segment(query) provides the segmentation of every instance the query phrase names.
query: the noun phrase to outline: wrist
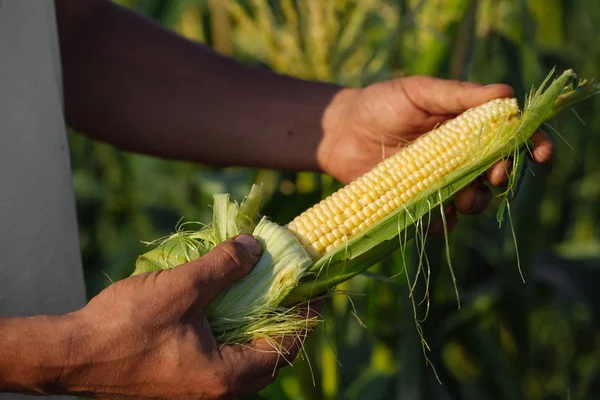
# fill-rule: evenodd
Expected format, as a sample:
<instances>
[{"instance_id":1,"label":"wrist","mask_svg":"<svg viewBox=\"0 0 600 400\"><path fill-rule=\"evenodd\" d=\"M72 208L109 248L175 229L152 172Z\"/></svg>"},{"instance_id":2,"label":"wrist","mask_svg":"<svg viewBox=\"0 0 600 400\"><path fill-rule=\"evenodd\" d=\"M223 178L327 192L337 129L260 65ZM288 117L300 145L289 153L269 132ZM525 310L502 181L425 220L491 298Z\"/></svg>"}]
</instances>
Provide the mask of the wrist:
<instances>
[{"instance_id":1,"label":"wrist","mask_svg":"<svg viewBox=\"0 0 600 400\"><path fill-rule=\"evenodd\" d=\"M72 314L54 316L46 315L30 317L0 318L0 374L0 392L11 392L41 395L66 394L67 388L63 378L71 362L71 357L78 351L74 348L77 332L77 318Z\"/></svg>"},{"instance_id":2,"label":"wrist","mask_svg":"<svg viewBox=\"0 0 600 400\"><path fill-rule=\"evenodd\" d=\"M320 170L331 175L336 176L330 165L335 146L339 140L343 140L344 130L343 124L350 119L353 112L352 104L355 103L356 99L361 93L361 89L351 88L341 88L332 98L331 102L326 108L323 114L322 121L322 137L316 155L318 166Z\"/></svg>"},{"instance_id":3,"label":"wrist","mask_svg":"<svg viewBox=\"0 0 600 400\"><path fill-rule=\"evenodd\" d=\"M252 118L245 125L254 130L250 136L253 141L265 141L262 151L255 150L247 153L253 159L243 164L284 170L326 172L321 155L323 147L328 145L328 133L334 130L345 103L347 89L335 84L304 80L282 75L269 74L261 86L259 99L264 99L260 112L246 114ZM253 91L252 98L257 95Z\"/></svg>"}]
</instances>

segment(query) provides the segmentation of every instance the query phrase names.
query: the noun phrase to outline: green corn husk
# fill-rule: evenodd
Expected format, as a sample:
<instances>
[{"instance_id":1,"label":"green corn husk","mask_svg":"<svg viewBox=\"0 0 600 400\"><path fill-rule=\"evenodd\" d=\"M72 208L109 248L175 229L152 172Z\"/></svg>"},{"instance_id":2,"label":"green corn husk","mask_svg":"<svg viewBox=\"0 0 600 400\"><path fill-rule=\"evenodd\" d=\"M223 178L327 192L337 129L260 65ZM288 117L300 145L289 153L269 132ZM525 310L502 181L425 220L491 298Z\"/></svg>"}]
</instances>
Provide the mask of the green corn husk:
<instances>
[{"instance_id":1,"label":"green corn husk","mask_svg":"<svg viewBox=\"0 0 600 400\"><path fill-rule=\"evenodd\" d=\"M218 332L224 332L234 330L238 327L239 321L246 319L253 320L270 314L299 282L307 270L313 263L300 244L290 232L275 223L262 219L252 233L262 244L264 251L260 260L242 284L237 284L230 287L211 302L205 311L213 329Z\"/></svg>"},{"instance_id":2,"label":"green corn husk","mask_svg":"<svg viewBox=\"0 0 600 400\"><path fill-rule=\"evenodd\" d=\"M172 268L200 257L222 242L239 234L252 234L262 245L263 253L259 261L250 274L228 288L211 301L204 311L210 323L212 331L220 343L241 343L260 337L267 339L275 335L301 334L317 322L316 318L305 320L298 318L300 307L293 307L285 309L278 307L314 263L297 240L287 229L259 216L258 211L263 195L262 186L253 185L249 195L240 205L230 200L228 194L218 194L214 196L213 213L213 223L194 231L181 229L171 236L155 241L156 247L138 258L133 275L163 269Z\"/></svg>"},{"instance_id":3,"label":"green corn husk","mask_svg":"<svg viewBox=\"0 0 600 400\"><path fill-rule=\"evenodd\" d=\"M134 274L175 267L200 257L222 241L241 233L251 233L262 243L264 252L258 264L249 275L234 284L210 303L206 311L213 332L220 343L242 343L258 337L295 334L318 323L317 319L301 320L297 318L300 309L317 296L327 294L339 284L366 270L398 248L410 238L416 225L432 212L439 209L459 191L468 185L498 161L510 156L521 159L532 135L544 122L577 103L600 92L600 86L587 81L575 82L576 75L569 69L548 85L552 72L537 91L532 91L520 116L503 125L493 146L473 163L459 169L447 177L442 184L427 189L401 209L396 210L370 228L329 252L316 261L311 260L294 235L285 228L259 216L259 205L262 198L262 187L254 184L249 195L241 205L231 201L227 194L214 195L213 223L195 231L181 230L167 238L154 242L158 246L138 258ZM503 210L501 206L498 216L501 221ZM510 197L507 190L505 201Z\"/></svg>"}]
</instances>

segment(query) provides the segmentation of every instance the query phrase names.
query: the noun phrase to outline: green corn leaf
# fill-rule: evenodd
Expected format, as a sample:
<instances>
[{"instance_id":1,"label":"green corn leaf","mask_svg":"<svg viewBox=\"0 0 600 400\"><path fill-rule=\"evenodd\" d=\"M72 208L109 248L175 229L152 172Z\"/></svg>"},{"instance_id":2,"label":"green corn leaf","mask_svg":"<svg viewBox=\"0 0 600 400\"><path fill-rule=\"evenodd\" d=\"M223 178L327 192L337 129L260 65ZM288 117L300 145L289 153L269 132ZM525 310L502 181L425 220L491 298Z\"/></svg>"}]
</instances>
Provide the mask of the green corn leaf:
<instances>
[{"instance_id":1,"label":"green corn leaf","mask_svg":"<svg viewBox=\"0 0 600 400\"><path fill-rule=\"evenodd\" d=\"M244 202L240 205L238 213L236 217L237 223L239 227L239 233L250 233L254 230L259 219L260 204L263 198L263 189L262 185L252 185L250 192Z\"/></svg>"}]
</instances>

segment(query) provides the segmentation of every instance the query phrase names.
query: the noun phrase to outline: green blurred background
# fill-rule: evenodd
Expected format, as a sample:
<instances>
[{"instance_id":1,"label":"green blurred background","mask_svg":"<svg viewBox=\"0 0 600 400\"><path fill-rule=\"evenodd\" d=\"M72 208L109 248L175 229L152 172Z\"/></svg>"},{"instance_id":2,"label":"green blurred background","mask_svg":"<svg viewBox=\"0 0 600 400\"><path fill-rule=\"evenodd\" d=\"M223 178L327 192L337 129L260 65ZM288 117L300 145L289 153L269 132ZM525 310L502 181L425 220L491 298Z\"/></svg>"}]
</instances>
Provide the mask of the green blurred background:
<instances>
[{"instance_id":1,"label":"green blurred background","mask_svg":"<svg viewBox=\"0 0 600 400\"><path fill-rule=\"evenodd\" d=\"M323 310L328 322L307 344L307 358L284 370L275 383L252 399L600 399L600 285L600 227L600 96L555 119L547 130L555 137L557 152L548 165L530 165L512 210L526 284L520 279L509 226L498 227L493 208L479 217L463 217L449 240L462 303L459 311L443 251L443 239L429 238L426 249L431 262L430 309L422 330L431 350L427 352L442 384L424 358L399 254L394 254L365 274L343 285L343 289L358 293L350 298L337 296ZM201 41L245 62L299 77L362 87L374 81L405 75L424 74L489 83L504 82L513 85L521 101L532 85L538 85L552 67L571 68L584 77L600 77L600 0L120 0L124 4L193 40ZM223 169L132 155L71 133L72 154L81 239L89 297L131 272L136 256L146 250L142 242L170 233L179 219L208 221L213 193L227 191L241 199L253 182L263 182L271 198L263 212L282 224L340 186L326 175L233 168ZM414 249L409 249L407 272L413 278L415 269ZM426 313L425 303L415 310L420 318ZM424 293L422 280L416 293ZM566 144L554 131L568 139Z\"/></svg>"}]
</instances>

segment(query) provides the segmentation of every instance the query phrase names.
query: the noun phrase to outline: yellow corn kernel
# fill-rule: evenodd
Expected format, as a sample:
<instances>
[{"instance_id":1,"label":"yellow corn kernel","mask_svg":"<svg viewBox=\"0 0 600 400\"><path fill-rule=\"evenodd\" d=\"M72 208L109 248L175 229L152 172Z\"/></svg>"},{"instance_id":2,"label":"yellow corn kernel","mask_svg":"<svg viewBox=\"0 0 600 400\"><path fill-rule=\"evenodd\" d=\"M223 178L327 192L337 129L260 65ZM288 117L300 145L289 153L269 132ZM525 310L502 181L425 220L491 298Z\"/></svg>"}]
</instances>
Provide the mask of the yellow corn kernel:
<instances>
[{"instance_id":1,"label":"yellow corn kernel","mask_svg":"<svg viewBox=\"0 0 600 400\"><path fill-rule=\"evenodd\" d=\"M308 249L310 254L320 256L341 244L353 236L364 231L399 207L403 207L406 203L425 190L444 184L444 178L458 168L485 154L502 124L517 115L519 111L516 99L496 99L468 111L451 120L416 140L394 155L382 161L370 171L295 218L287 227L299 238L302 243L309 242Z\"/></svg>"}]
</instances>

